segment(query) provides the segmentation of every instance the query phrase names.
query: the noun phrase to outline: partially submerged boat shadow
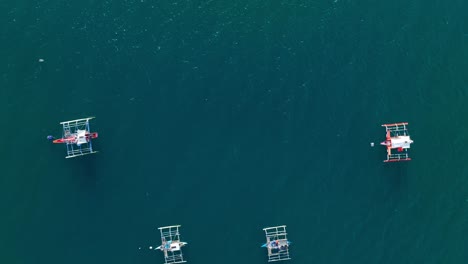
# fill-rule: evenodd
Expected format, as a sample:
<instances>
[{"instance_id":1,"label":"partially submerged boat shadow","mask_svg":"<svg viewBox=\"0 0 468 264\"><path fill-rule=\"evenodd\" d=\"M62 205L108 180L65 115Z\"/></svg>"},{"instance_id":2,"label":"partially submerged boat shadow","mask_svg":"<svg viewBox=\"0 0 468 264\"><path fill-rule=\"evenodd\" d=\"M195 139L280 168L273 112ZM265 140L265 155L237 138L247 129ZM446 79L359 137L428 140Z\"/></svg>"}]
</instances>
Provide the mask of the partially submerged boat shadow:
<instances>
[{"instance_id":1,"label":"partially submerged boat shadow","mask_svg":"<svg viewBox=\"0 0 468 264\"><path fill-rule=\"evenodd\" d=\"M391 191L397 193L402 191L402 189L406 188L407 184L407 177L411 177L408 173L408 166L411 164L407 162L400 162L402 163L394 164L396 163L390 164L385 164L384 166L385 168L386 166L384 176L385 174L385 179Z\"/></svg>"},{"instance_id":2,"label":"partially submerged boat shadow","mask_svg":"<svg viewBox=\"0 0 468 264\"><path fill-rule=\"evenodd\" d=\"M74 172L72 176L76 182L77 182L81 189L87 192L96 189L99 181L100 180L99 176L97 172L97 155L88 155L72 159L68 159L67 162L71 168L72 167Z\"/></svg>"}]
</instances>

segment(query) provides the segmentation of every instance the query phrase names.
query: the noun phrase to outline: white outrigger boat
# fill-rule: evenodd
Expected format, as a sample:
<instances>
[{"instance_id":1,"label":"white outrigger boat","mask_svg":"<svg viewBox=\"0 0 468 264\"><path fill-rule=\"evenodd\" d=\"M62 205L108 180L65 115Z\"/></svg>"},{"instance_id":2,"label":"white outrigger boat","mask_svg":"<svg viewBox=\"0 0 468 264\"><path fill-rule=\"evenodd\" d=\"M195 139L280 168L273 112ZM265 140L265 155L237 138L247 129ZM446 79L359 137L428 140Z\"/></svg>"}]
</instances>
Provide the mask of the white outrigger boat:
<instances>
[{"instance_id":1,"label":"white outrigger boat","mask_svg":"<svg viewBox=\"0 0 468 264\"><path fill-rule=\"evenodd\" d=\"M381 145L386 146L387 150L387 159L383 162L389 162L410 161L411 159L408 154L408 150L413 142L409 135L407 125L409 124L406 122L401 122L403 123L385 124L381 125L386 128L386 140L380 143Z\"/></svg>"},{"instance_id":2,"label":"white outrigger boat","mask_svg":"<svg viewBox=\"0 0 468 264\"><path fill-rule=\"evenodd\" d=\"M63 130L62 138L56 140L52 135L47 136L47 140L52 140L56 144L66 144L67 150L67 154L66 158L71 158L84 155L96 153L93 149L91 140L98 138L98 133L90 131L89 121L95 117L86 118L68 121L60 122L62 126Z\"/></svg>"},{"instance_id":3,"label":"white outrigger boat","mask_svg":"<svg viewBox=\"0 0 468 264\"><path fill-rule=\"evenodd\" d=\"M184 260L181 248L188 243L180 241L180 236L179 229L180 225L175 225L173 226L159 227L161 235L161 245L153 249L160 250L164 252L165 264L179 263L185 263L186 261ZM152 249L152 247L149 248Z\"/></svg>"},{"instance_id":4,"label":"white outrigger boat","mask_svg":"<svg viewBox=\"0 0 468 264\"><path fill-rule=\"evenodd\" d=\"M287 260L291 259L289 253L289 247L291 243L287 238L286 228L285 224L281 226L271 227L264 228L265 233L266 237L266 243L261 246L267 248L268 252L268 261L271 262L278 261Z\"/></svg>"}]
</instances>

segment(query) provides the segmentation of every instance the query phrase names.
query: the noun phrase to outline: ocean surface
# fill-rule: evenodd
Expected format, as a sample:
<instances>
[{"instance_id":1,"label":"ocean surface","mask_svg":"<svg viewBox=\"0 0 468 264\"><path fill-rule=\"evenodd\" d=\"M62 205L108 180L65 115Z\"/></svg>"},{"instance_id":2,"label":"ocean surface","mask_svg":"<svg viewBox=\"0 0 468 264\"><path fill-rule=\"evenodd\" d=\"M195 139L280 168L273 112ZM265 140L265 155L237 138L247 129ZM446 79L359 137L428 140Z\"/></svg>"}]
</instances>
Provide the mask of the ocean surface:
<instances>
[{"instance_id":1,"label":"ocean surface","mask_svg":"<svg viewBox=\"0 0 468 264\"><path fill-rule=\"evenodd\" d=\"M180 224L182 239L188 243L183 252L189 263L237 264L242 263L267 263L263 227L287 224L292 263L390 263L468 263L468 151L468 36L467 1L282 0L203 0L43 1L5 0L0 2L0 139L0 264L164 263L162 252L147 249L160 244L158 226ZM90 127L100 135L93 145L99 154L65 160L65 147L47 142L46 135L61 136L60 122L95 115ZM382 123L407 122L414 142L410 151L412 162L385 164L386 150L377 144L386 137Z\"/></svg>"}]
</instances>

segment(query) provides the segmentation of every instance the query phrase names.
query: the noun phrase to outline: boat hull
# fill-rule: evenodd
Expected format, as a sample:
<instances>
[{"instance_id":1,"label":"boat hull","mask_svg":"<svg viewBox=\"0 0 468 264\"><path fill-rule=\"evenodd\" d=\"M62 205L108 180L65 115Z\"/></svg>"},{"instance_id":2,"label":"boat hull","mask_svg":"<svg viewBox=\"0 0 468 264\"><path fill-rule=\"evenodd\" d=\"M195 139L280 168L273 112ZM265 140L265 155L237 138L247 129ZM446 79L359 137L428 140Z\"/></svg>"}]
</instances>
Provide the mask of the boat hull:
<instances>
[{"instance_id":1,"label":"boat hull","mask_svg":"<svg viewBox=\"0 0 468 264\"><path fill-rule=\"evenodd\" d=\"M71 136L71 137L57 139L52 141L54 142L52 143L58 144L71 143L75 143L76 139L75 136ZM86 135L87 137L87 139L88 143L91 139L95 139L98 138L98 134L97 132L93 132Z\"/></svg>"}]
</instances>

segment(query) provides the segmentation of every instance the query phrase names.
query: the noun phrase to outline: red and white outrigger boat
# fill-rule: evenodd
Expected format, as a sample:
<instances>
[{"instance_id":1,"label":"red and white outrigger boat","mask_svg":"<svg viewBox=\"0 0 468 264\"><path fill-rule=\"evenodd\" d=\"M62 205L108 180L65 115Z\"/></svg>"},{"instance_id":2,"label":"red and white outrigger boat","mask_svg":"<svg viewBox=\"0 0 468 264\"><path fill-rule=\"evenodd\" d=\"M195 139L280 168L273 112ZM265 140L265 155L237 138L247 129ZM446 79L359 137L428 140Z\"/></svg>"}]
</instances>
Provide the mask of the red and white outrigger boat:
<instances>
[{"instance_id":1,"label":"red and white outrigger boat","mask_svg":"<svg viewBox=\"0 0 468 264\"><path fill-rule=\"evenodd\" d=\"M93 119L95 117L88 117L88 118L66 121L60 123L63 127L63 133L62 138L58 139L54 139L52 136L48 136L47 138L57 144L66 144L67 150L67 154L66 158L71 158L84 155L96 153L98 151L94 151L92 147L92 139L96 139L98 137L98 133L94 132L90 132L89 120Z\"/></svg>"},{"instance_id":2,"label":"red and white outrigger boat","mask_svg":"<svg viewBox=\"0 0 468 264\"><path fill-rule=\"evenodd\" d=\"M406 122L402 122L404 123L385 124L381 125L386 128L386 140L380 143L381 145L386 146L387 150L387 159L383 162L388 162L407 161L411 160L408 154L408 150L413 142L409 136L407 127L408 123Z\"/></svg>"}]
</instances>

